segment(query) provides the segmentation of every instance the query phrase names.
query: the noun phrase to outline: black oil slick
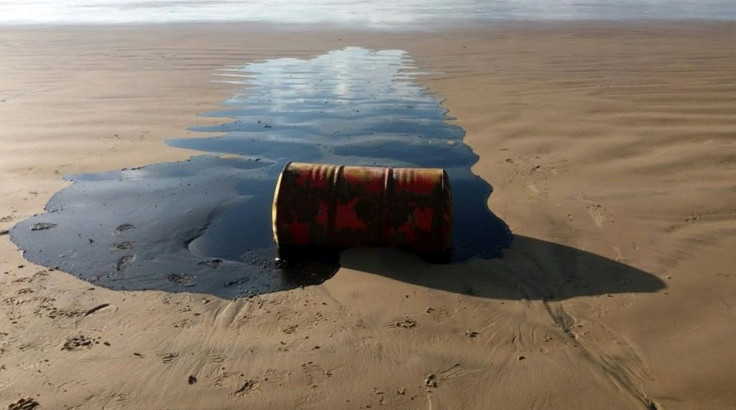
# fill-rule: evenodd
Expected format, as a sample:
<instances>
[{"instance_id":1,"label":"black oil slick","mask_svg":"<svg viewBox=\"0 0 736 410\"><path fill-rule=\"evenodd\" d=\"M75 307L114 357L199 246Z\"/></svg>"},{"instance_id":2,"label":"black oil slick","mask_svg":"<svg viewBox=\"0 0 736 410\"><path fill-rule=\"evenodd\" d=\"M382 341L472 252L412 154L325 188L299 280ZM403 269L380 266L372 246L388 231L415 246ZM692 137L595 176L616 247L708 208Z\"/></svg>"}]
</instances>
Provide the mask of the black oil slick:
<instances>
[{"instance_id":1,"label":"black oil slick","mask_svg":"<svg viewBox=\"0 0 736 410\"><path fill-rule=\"evenodd\" d=\"M305 60L285 58L269 60L223 70L221 78L237 86L244 84L247 88L223 104L223 109L205 115L233 119L219 126L193 128L197 131L221 133L216 137L170 140L169 145L208 152L184 162L149 165L141 168L71 176L72 185L51 197L45 213L21 222L11 230L11 239L23 249L25 258L35 263L64 270L93 283L113 289L191 291L229 298L286 289L323 282L338 270L337 259L319 256L292 266L284 266L275 259L276 247L272 239L271 210L274 189L279 172L290 161L355 165L446 168L453 190L454 222L452 260L461 261L475 257L492 258L511 243L509 228L486 207L492 187L469 170L479 159L463 141L464 131L452 123L440 101L415 81L419 74L405 51L346 48Z\"/></svg>"}]
</instances>

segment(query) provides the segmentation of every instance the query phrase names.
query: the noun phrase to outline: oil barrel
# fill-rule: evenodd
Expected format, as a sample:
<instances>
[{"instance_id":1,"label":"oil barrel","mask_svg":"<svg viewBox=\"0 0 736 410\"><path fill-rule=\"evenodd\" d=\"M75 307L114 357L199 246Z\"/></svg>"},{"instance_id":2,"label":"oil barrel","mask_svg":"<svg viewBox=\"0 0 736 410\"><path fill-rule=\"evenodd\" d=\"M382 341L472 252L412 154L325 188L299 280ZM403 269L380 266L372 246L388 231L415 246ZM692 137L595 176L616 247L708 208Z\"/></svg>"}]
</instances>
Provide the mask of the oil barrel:
<instances>
[{"instance_id":1,"label":"oil barrel","mask_svg":"<svg viewBox=\"0 0 736 410\"><path fill-rule=\"evenodd\" d=\"M315 164L294 162L286 165L280 175L275 189L272 216L274 239L279 246L305 245L312 246L349 247L369 245L388 246L407 249L421 253L437 253L449 251L452 228L452 197L447 173L442 169L369 167Z\"/></svg>"}]
</instances>

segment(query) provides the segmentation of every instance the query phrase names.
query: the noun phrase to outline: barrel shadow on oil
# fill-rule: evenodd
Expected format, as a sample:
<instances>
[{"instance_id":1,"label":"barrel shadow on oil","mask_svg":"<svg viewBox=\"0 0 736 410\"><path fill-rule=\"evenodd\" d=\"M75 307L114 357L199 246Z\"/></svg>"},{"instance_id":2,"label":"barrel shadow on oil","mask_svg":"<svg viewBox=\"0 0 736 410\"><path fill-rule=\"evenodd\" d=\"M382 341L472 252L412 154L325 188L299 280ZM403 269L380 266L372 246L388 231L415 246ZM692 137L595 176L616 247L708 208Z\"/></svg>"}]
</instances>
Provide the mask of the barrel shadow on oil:
<instances>
[{"instance_id":1,"label":"barrel shadow on oil","mask_svg":"<svg viewBox=\"0 0 736 410\"><path fill-rule=\"evenodd\" d=\"M17 224L11 232L11 239L23 249L25 258L33 262L62 269L94 283L115 289L151 289L208 293L227 298L286 289L321 282L334 275L339 265L337 252L314 253L287 266L273 260L277 250L272 240L271 209L274 189L279 172L290 161L351 165L446 168L453 192L454 222L452 261L464 261L475 257L492 258L512 242L508 226L486 207L492 187L469 170L478 158L462 140L465 132L451 122L440 102L415 81L419 74L406 52L395 50L377 51L348 47L309 59L276 59L223 69L219 79L242 91L224 103L221 110L204 115L232 119L219 126L193 128L197 131L220 133L218 137L168 140L171 146L193 149L209 153L183 162L151 165L141 168L68 177L74 184L56 194L45 207L47 212Z\"/></svg>"}]
</instances>

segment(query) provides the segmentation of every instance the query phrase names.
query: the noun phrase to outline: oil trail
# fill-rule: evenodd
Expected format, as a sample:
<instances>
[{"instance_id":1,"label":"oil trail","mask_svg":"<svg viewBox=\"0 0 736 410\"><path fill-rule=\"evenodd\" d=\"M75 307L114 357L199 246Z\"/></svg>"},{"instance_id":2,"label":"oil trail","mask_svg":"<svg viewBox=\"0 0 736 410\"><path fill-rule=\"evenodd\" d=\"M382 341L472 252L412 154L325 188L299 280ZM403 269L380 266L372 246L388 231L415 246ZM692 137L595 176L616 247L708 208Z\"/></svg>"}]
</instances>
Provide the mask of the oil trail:
<instances>
[{"instance_id":1,"label":"oil trail","mask_svg":"<svg viewBox=\"0 0 736 410\"><path fill-rule=\"evenodd\" d=\"M20 223L11 230L11 239L23 249L27 260L70 272L81 278L106 287L133 290L151 289L208 293L227 298L286 289L321 282L332 276L338 267L336 259L323 255L287 268L274 261L275 249L271 228L271 206L277 175L288 161L378 166L446 168L452 185L455 216L452 253L453 261L494 257L512 241L507 225L486 208L491 186L469 171L478 158L462 141L464 130L453 124L439 101L416 82L417 72L406 52L398 50L373 50L351 47L304 60L287 58L264 61L222 70L221 80L249 87L223 104L223 109L205 115L232 118L231 122L211 127L197 127L197 131L222 133L219 137L170 140L169 145L208 152L184 162L159 164L141 168L72 176L73 184L52 197L45 212ZM39 224L49 224L49 229L31 230Z\"/></svg>"}]
</instances>

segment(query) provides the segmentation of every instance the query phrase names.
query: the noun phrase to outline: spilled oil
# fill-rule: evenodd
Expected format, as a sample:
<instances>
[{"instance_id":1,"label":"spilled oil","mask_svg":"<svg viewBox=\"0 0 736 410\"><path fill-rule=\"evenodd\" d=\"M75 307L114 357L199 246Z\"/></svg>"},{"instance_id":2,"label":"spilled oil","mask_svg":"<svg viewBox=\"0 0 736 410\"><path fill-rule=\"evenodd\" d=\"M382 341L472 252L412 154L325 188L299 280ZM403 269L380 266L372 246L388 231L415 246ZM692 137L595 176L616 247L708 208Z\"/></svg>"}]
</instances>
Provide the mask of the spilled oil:
<instances>
[{"instance_id":1,"label":"spilled oil","mask_svg":"<svg viewBox=\"0 0 736 410\"><path fill-rule=\"evenodd\" d=\"M276 260L271 227L271 206L277 175L288 161L377 166L446 168L453 192L454 222L452 261L460 261L475 257L492 258L512 242L509 228L486 207L492 186L469 171L478 158L462 140L465 131L451 123L440 101L416 82L419 73L406 52L398 50L372 50L350 47L308 59L281 58L223 69L219 78L236 86L245 85L242 92L223 103L223 109L205 115L232 119L219 126L193 128L197 131L221 133L219 137L168 140L169 145L208 152L184 162L157 164L135 169L71 176L72 185L53 196L46 207L46 212L19 223L11 231L11 239L24 250L24 256L34 263L59 268L91 282L114 289L140 290L147 289L208 293L227 298L287 289L322 282L337 272L339 255L335 252L313 252L286 265Z\"/></svg>"}]
</instances>

